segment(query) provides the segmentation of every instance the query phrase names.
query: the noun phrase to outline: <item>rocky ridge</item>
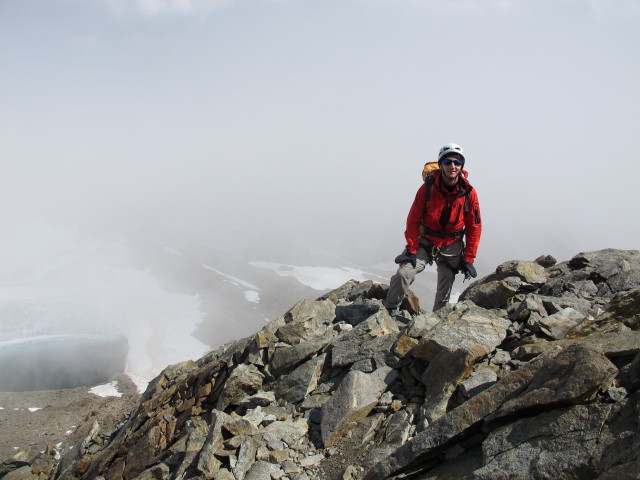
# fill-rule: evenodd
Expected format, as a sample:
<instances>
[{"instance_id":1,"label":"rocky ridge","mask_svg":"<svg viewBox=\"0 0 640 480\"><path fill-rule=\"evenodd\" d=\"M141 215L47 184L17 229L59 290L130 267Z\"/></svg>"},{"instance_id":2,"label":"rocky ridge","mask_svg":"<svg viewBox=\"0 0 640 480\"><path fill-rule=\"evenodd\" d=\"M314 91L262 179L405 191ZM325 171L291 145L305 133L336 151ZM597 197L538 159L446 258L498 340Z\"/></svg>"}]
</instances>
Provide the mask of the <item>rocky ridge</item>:
<instances>
[{"instance_id":1,"label":"rocky ridge","mask_svg":"<svg viewBox=\"0 0 640 480\"><path fill-rule=\"evenodd\" d=\"M457 302L436 313L421 313L417 298L411 293L402 305L402 315L393 320L381 305L387 286L354 280L315 300L304 300L254 335L229 343L197 361L170 366L150 384L139 405L114 432L95 429L51 469L51 479L181 479L264 480L490 479L638 478L640 459L640 251L606 250L582 253L560 264L547 255L532 261L510 261L499 266L494 273L471 284ZM45 478L35 459L2 463L4 478Z\"/></svg>"}]
</instances>

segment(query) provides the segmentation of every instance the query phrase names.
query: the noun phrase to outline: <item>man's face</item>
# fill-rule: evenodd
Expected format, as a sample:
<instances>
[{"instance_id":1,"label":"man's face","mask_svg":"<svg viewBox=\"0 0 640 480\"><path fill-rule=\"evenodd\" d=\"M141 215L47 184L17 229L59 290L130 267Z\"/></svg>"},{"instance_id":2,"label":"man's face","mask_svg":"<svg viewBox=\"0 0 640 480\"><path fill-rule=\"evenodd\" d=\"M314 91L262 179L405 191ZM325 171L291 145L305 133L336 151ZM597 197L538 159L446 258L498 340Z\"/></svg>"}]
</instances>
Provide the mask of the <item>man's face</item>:
<instances>
[{"instance_id":1,"label":"man's face","mask_svg":"<svg viewBox=\"0 0 640 480\"><path fill-rule=\"evenodd\" d=\"M451 155L446 157L442 160L441 167L443 174L447 179L452 180L456 180L461 171L462 167L462 163L461 159L453 155Z\"/></svg>"}]
</instances>

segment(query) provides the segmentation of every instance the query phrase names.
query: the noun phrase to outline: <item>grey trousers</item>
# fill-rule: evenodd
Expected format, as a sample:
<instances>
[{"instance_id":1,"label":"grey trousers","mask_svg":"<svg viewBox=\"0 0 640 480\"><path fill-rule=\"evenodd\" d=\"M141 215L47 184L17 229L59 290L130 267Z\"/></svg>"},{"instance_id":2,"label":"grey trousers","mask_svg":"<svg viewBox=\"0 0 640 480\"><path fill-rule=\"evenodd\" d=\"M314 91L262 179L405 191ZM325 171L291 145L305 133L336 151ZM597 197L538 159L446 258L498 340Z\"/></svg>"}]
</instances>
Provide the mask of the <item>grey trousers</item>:
<instances>
[{"instance_id":1,"label":"grey trousers","mask_svg":"<svg viewBox=\"0 0 640 480\"><path fill-rule=\"evenodd\" d=\"M460 240L442 248L442 255L438 255L435 259L437 267L437 288L432 312L444 307L449 302L450 296L456 273L462 264L462 257L464 249L464 244ZM424 270L429 259L427 252L424 247L420 247L417 252L416 259L417 259L415 268L410 264L406 264L400 265L396 273L390 278L390 287L386 299L382 302L386 308L397 308L401 303L416 275Z\"/></svg>"}]
</instances>

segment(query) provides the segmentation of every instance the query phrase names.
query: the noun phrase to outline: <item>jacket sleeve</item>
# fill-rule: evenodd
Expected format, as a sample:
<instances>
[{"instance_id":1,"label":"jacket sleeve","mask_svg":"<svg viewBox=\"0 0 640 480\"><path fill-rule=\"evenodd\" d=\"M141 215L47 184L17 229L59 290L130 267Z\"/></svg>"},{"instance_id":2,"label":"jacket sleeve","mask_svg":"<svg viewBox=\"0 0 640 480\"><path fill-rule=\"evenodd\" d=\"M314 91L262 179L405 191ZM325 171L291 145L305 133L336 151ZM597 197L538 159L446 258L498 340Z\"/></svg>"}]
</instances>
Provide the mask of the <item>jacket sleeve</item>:
<instances>
[{"instance_id":1,"label":"jacket sleeve","mask_svg":"<svg viewBox=\"0 0 640 480\"><path fill-rule=\"evenodd\" d=\"M420 227L424 214L426 199L426 187L423 183L417 192L417 193L408 215L405 233L405 237L407 242L406 248L409 253L416 254L419 247L419 235Z\"/></svg>"},{"instance_id":2,"label":"jacket sleeve","mask_svg":"<svg viewBox=\"0 0 640 480\"><path fill-rule=\"evenodd\" d=\"M463 259L464 262L470 263L474 262L481 235L482 227L480 208L477 194L475 189L472 189L469 195L469 201L470 207L465 217L466 244Z\"/></svg>"}]
</instances>

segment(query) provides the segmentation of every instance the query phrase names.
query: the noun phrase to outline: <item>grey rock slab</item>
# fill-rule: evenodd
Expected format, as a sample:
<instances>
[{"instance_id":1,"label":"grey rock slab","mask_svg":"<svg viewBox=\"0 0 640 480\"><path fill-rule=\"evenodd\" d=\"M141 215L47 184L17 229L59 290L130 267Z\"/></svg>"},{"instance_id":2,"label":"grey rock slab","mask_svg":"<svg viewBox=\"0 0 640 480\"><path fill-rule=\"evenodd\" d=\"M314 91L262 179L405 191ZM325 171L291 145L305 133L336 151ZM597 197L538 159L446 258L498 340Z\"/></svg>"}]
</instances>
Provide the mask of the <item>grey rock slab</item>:
<instances>
[{"instance_id":1,"label":"grey rock slab","mask_svg":"<svg viewBox=\"0 0 640 480\"><path fill-rule=\"evenodd\" d=\"M208 437L209 427L208 423L201 417L194 417L188 421L187 430L188 434L184 456L180 465L176 470L176 475L182 475L192 464L204 446ZM143 441L137 442L131 450L127 453L126 466L127 472L144 470L138 466L148 467L148 459L153 457L154 452L157 447L157 439L161 438L160 428L156 426L150 429L145 436Z\"/></svg>"},{"instance_id":2,"label":"grey rock slab","mask_svg":"<svg viewBox=\"0 0 640 480\"><path fill-rule=\"evenodd\" d=\"M538 321L541 330L552 338L557 340L565 338L570 331L587 320L587 318L581 313L571 308L565 308L556 313L543 318Z\"/></svg>"},{"instance_id":3,"label":"grey rock slab","mask_svg":"<svg viewBox=\"0 0 640 480\"><path fill-rule=\"evenodd\" d=\"M598 466L600 471L612 473L616 471L615 467L625 465L625 469L620 469L619 474L640 462L640 392L636 392L630 397L615 404L615 411L610 416L599 437L602 450ZM621 476L617 478L636 478L632 477ZM636 476L640 470L636 470Z\"/></svg>"},{"instance_id":4,"label":"grey rock slab","mask_svg":"<svg viewBox=\"0 0 640 480\"><path fill-rule=\"evenodd\" d=\"M312 300L303 300L297 304L284 315L285 324L277 329L275 334L280 341L293 345L306 342L323 336L327 334L330 326L335 318L335 304L329 300L316 301Z\"/></svg>"},{"instance_id":5,"label":"grey rock slab","mask_svg":"<svg viewBox=\"0 0 640 480\"><path fill-rule=\"evenodd\" d=\"M611 409L611 404L603 405L580 405L552 410L533 417L521 419L492 431L482 445L484 461L484 465L470 476L471 479L486 480L497 478L507 478L515 480L573 478L588 478L592 473L593 464L599 456L598 443L599 434Z\"/></svg>"},{"instance_id":6,"label":"grey rock slab","mask_svg":"<svg viewBox=\"0 0 640 480\"><path fill-rule=\"evenodd\" d=\"M619 333L615 332L590 335L589 337L565 339L548 342L523 345L515 349L512 353L513 358L520 360L528 360L550 350L561 348L567 348L572 345L580 345L601 353L611 358L630 355L635 353L640 352L640 332L632 331Z\"/></svg>"},{"instance_id":7,"label":"grey rock slab","mask_svg":"<svg viewBox=\"0 0 640 480\"><path fill-rule=\"evenodd\" d=\"M615 294L611 299L604 312L599 315L593 321L581 324L573 328L568 334L571 337L581 337L597 333L624 331L630 329L636 331L640 330L640 288L636 288L631 290Z\"/></svg>"},{"instance_id":8,"label":"grey rock slab","mask_svg":"<svg viewBox=\"0 0 640 480\"><path fill-rule=\"evenodd\" d=\"M279 478L284 474L278 465L273 464L265 461L256 461L250 468L246 474L243 480L270 480L273 478ZM280 470L281 475L277 475Z\"/></svg>"},{"instance_id":9,"label":"grey rock slab","mask_svg":"<svg viewBox=\"0 0 640 480\"><path fill-rule=\"evenodd\" d=\"M459 383L468 377L472 371L476 360L483 357L487 352L476 344L465 348L458 348L454 350L442 349L430 362L421 379L426 388L423 413L424 417L428 422L432 422L446 413L446 409L450 399Z\"/></svg>"},{"instance_id":10,"label":"grey rock slab","mask_svg":"<svg viewBox=\"0 0 640 480\"><path fill-rule=\"evenodd\" d=\"M568 349L541 357L506 375L494 385L438 419L429 425L425 429L367 472L364 480L381 480L416 466L442 453L443 449L454 439L461 440L483 422L487 427L493 422L533 408L539 409L554 405L579 403L590 397L604 384L608 383L617 374L617 368L604 356L587 348L577 346L573 346Z\"/></svg>"},{"instance_id":11,"label":"grey rock slab","mask_svg":"<svg viewBox=\"0 0 640 480\"><path fill-rule=\"evenodd\" d=\"M481 356L488 354L494 350L505 338L510 321L496 315L490 311L468 303L456 305L456 310L449 314L447 319L443 320L425 334L413 351L415 357L430 361L443 349L451 351L462 348L472 352L477 352Z\"/></svg>"},{"instance_id":12,"label":"grey rock slab","mask_svg":"<svg viewBox=\"0 0 640 480\"><path fill-rule=\"evenodd\" d=\"M322 413L321 434L324 446L328 448L332 446L349 431L362 419L367 416L376 405L382 394L398 375L396 371L388 367L383 367L369 374L358 371L350 371L345 377L329 401L325 402L322 407Z\"/></svg>"},{"instance_id":13,"label":"grey rock slab","mask_svg":"<svg viewBox=\"0 0 640 480\"><path fill-rule=\"evenodd\" d=\"M550 255L542 255L540 256L534 260L534 262L546 268L554 266L557 262L557 259Z\"/></svg>"},{"instance_id":14,"label":"grey rock slab","mask_svg":"<svg viewBox=\"0 0 640 480\"><path fill-rule=\"evenodd\" d=\"M563 295L558 297L542 296L539 297L542 301L548 315L550 315L559 312L563 309L567 308L571 308L581 313L585 316L591 315L593 313L592 308L592 303L588 300L571 296Z\"/></svg>"},{"instance_id":15,"label":"grey rock slab","mask_svg":"<svg viewBox=\"0 0 640 480\"><path fill-rule=\"evenodd\" d=\"M273 376L277 378L284 373L287 373L320 351L327 343L323 341L317 341L315 342L306 342L291 346L282 346L275 349L273 356L269 365L269 369Z\"/></svg>"},{"instance_id":16,"label":"grey rock slab","mask_svg":"<svg viewBox=\"0 0 640 480\"><path fill-rule=\"evenodd\" d=\"M572 258L569 262L570 266L587 270L606 281L612 292L624 291L640 286L640 251L636 250L627 250L605 249L597 251L580 253Z\"/></svg>"},{"instance_id":17,"label":"grey rock slab","mask_svg":"<svg viewBox=\"0 0 640 480\"><path fill-rule=\"evenodd\" d=\"M322 372L327 354L323 354L319 356L311 359L299 366L287 375L280 378L274 385L274 390L277 397L292 403L296 403L300 401L317 386L318 379Z\"/></svg>"},{"instance_id":18,"label":"grey rock slab","mask_svg":"<svg viewBox=\"0 0 640 480\"><path fill-rule=\"evenodd\" d=\"M496 370L493 368L483 367L476 370L465 380L460 385L460 391L466 398L470 398L480 393L496 383L498 379Z\"/></svg>"},{"instance_id":19,"label":"grey rock slab","mask_svg":"<svg viewBox=\"0 0 640 480\"><path fill-rule=\"evenodd\" d=\"M237 462L232 471L237 480L244 480L247 473L255 462L256 453L260 444L252 437L245 437L240 446Z\"/></svg>"},{"instance_id":20,"label":"grey rock slab","mask_svg":"<svg viewBox=\"0 0 640 480\"><path fill-rule=\"evenodd\" d=\"M522 280L518 277L508 277L503 279L488 281L484 279L473 283L460 295L459 301L469 300L481 307L489 309L506 307L509 299L513 297L519 290L523 284Z\"/></svg>"},{"instance_id":21,"label":"grey rock slab","mask_svg":"<svg viewBox=\"0 0 640 480\"><path fill-rule=\"evenodd\" d=\"M294 421L276 421L268 425L261 431L261 435L266 443L281 441L285 442L290 447L296 445L302 438L306 436L309 430L309 424L303 419L298 419Z\"/></svg>"},{"instance_id":22,"label":"grey rock slab","mask_svg":"<svg viewBox=\"0 0 640 480\"><path fill-rule=\"evenodd\" d=\"M386 296L386 290L389 287L377 284L370 280L361 281L351 279L339 287L325 294L319 298L319 300L330 299L338 300L341 299L349 301L353 301L359 298L375 298L384 299Z\"/></svg>"},{"instance_id":23,"label":"grey rock slab","mask_svg":"<svg viewBox=\"0 0 640 480\"><path fill-rule=\"evenodd\" d=\"M240 404L245 407L254 408L258 406L264 407L269 405L275 402L275 394L271 391L259 391L252 395L247 396L242 400Z\"/></svg>"},{"instance_id":24,"label":"grey rock slab","mask_svg":"<svg viewBox=\"0 0 640 480\"><path fill-rule=\"evenodd\" d=\"M224 423L230 419L228 415L220 411L214 410L211 415L212 420L206 440L199 454L197 466L198 470L204 474L211 477L215 476L218 472L223 463L214 456L216 451L222 449L224 440L222 430Z\"/></svg>"},{"instance_id":25,"label":"grey rock slab","mask_svg":"<svg viewBox=\"0 0 640 480\"><path fill-rule=\"evenodd\" d=\"M397 323L390 318L386 311L377 313L358 325L350 331L344 332L331 342L331 367L339 367L349 365L358 361L381 356L386 357L391 354L391 348L399 336L399 329Z\"/></svg>"},{"instance_id":26,"label":"grey rock slab","mask_svg":"<svg viewBox=\"0 0 640 480\"><path fill-rule=\"evenodd\" d=\"M22 466L8 473L2 477L2 480L36 480L41 479L39 475L32 473L32 466Z\"/></svg>"},{"instance_id":27,"label":"grey rock slab","mask_svg":"<svg viewBox=\"0 0 640 480\"><path fill-rule=\"evenodd\" d=\"M256 425L255 425L247 418L232 416L228 416L224 419L223 426L224 430L230 433L234 436L250 436L258 434L259 431Z\"/></svg>"},{"instance_id":28,"label":"grey rock slab","mask_svg":"<svg viewBox=\"0 0 640 480\"><path fill-rule=\"evenodd\" d=\"M528 364L529 369L524 368L514 372L504 378L517 378L518 374L524 370L523 375L533 373L526 387L518 390L518 395L505 401L493 412L486 417L486 421L491 422L529 408L538 408L545 405L576 403L587 401L592 398L603 385L609 384L618 372L618 368L602 354L580 345L572 345L558 353L552 352L545 356L535 359ZM491 391L492 387L484 393Z\"/></svg>"},{"instance_id":29,"label":"grey rock slab","mask_svg":"<svg viewBox=\"0 0 640 480\"><path fill-rule=\"evenodd\" d=\"M512 260L504 263L497 267L496 272L497 279L503 279L509 277L518 277L528 284L538 287L542 285L546 282L545 268L542 266L534 262Z\"/></svg>"},{"instance_id":30,"label":"grey rock slab","mask_svg":"<svg viewBox=\"0 0 640 480\"><path fill-rule=\"evenodd\" d=\"M405 331L407 335L413 338L421 338L429 331L439 323L441 319L434 313L424 313L414 317L408 325Z\"/></svg>"},{"instance_id":31,"label":"grey rock slab","mask_svg":"<svg viewBox=\"0 0 640 480\"><path fill-rule=\"evenodd\" d=\"M238 405L248 395L254 394L261 389L263 380L263 375L256 366L241 364L235 367L227 380L223 391L218 400L217 407L218 410L223 410L231 405Z\"/></svg>"},{"instance_id":32,"label":"grey rock slab","mask_svg":"<svg viewBox=\"0 0 640 480\"><path fill-rule=\"evenodd\" d=\"M527 294L523 300L519 302L515 302L508 307L507 311L510 319L513 321L523 322L527 320L532 313L536 313L540 316L543 317L547 316L547 312L540 296L536 294Z\"/></svg>"}]
</instances>

